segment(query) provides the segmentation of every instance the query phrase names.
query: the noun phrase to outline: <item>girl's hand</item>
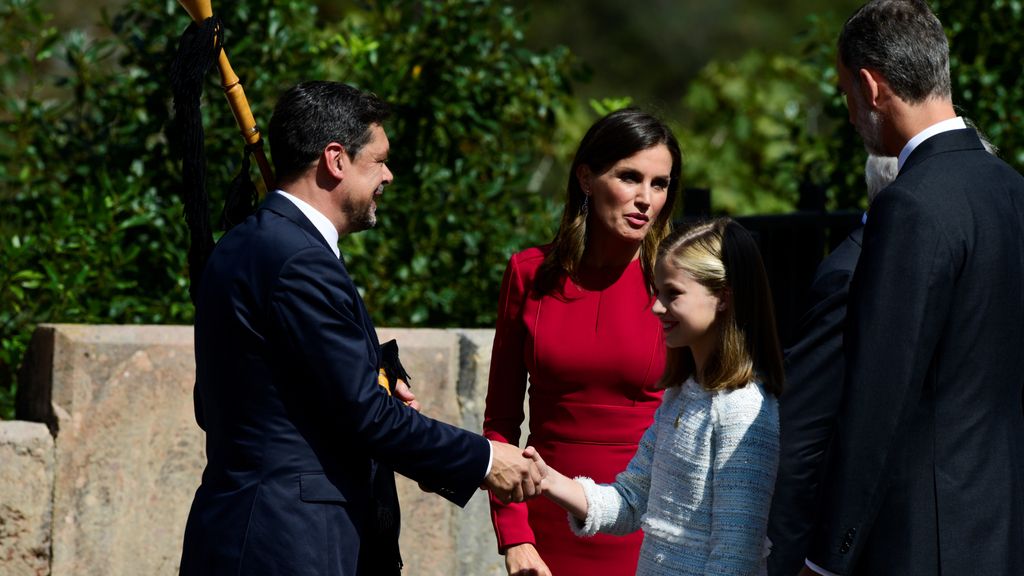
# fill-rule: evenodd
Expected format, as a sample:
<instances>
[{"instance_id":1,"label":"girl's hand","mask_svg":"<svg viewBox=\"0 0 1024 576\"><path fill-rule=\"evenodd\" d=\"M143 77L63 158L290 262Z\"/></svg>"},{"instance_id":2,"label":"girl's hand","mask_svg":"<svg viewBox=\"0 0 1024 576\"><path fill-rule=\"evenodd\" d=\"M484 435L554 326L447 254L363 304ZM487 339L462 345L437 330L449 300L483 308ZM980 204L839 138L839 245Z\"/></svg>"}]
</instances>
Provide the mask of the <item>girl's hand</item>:
<instances>
[{"instance_id":1,"label":"girl's hand","mask_svg":"<svg viewBox=\"0 0 1024 576\"><path fill-rule=\"evenodd\" d=\"M529 543L524 543L506 548L505 561L507 571L510 576L552 576L550 571L540 556L533 544Z\"/></svg>"},{"instance_id":2,"label":"girl's hand","mask_svg":"<svg viewBox=\"0 0 1024 576\"><path fill-rule=\"evenodd\" d=\"M524 450L522 454L524 458L532 459L540 472L542 478L547 478L549 473L549 468L534 447L528 445ZM543 486L542 482L541 486Z\"/></svg>"}]
</instances>

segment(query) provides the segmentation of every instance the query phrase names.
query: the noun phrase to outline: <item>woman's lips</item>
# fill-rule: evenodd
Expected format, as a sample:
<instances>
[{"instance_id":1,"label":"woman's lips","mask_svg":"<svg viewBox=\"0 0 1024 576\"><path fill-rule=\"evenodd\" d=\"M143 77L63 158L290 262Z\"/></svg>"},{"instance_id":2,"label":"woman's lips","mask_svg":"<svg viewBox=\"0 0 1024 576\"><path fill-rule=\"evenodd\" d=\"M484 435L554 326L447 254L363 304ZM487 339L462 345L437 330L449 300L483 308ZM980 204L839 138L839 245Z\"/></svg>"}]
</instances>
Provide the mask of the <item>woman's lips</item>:
<instances>
[{"instance_id":1,"label":"woman's lips","mask_svg":"<svg viewBox=\"0 0 1024 576\"><path fill-rule=\"evenodd\" d=\"M641 228L647 225L649 221L649 217L647 215L639 213L626 214L625 218L630 225L635 228Z\"/></svg>"}]
</instances>

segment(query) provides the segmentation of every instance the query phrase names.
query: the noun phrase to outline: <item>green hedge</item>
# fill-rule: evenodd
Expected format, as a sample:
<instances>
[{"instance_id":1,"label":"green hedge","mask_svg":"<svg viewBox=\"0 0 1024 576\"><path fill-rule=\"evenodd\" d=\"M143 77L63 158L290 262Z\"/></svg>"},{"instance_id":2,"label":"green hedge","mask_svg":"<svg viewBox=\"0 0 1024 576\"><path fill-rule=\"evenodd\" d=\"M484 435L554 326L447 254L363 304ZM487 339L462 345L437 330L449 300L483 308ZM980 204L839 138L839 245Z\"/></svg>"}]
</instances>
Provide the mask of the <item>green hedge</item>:
<instances>
[{"instance_id":1,"label":"green hedge","mask_svg":"<svg viewBox=\"0 0 1024 576\"><path fill-rule=\"evenodd\" d=\"M479 326L492 322L502 267L510 251L548 238L556 217L550 201L525 187L532 168L549 145L557 112L570 105L571 56L564 50L537 53L522 46L522 16L505 0L369 2L339 21L321 21L311 3L248 0L215 3L227 29L226 48L244 84L257 120L265 126L277 96L296 81L313 78L337 79L371 89L396 105L396 117L388 124L396 180L380 203L379 229L345 240L343 248L377 321L390 325ZM36 0L0 0L0 183L0 417L12 418L17 369L34 326L41 322L122 323L190 323L193 311L187 295L186 234L180 198L180 172L167 78L177 39L190 20L175 1L142 0L103 20L104 37L92 38L85 31L55 31ZM224 190L241 162L241 142L219 89L217 75L211 72L203 108L214 218Z\"/></svg>"},{"instance_id":2,"label":"green hedge","mask_svg":"<svg viewBox=\"0 0 1024 576\"><path fill-rule=\"evenodd\" d=\"M801 189L813 188L825 191L828 209L864 208L866 203L863 168L866 157L862 142L848 123L847 109L837 89L835 66L837 36L848 14L832 12L809 16L807 30L794 39L790 49L776 54L753 51L735 60L710 62L689 86L683 100L686 117L680 119L678 130L686 158L683 172L687 185L711 188L715 211L728 214L777 213L796 209ZM1000 149L1002 158L1020 171L1024 169L1024 74L1020 74L1024 55L1024 3L1020 0L995 0L991 2L931 1L950 38L953 96L958 112L974 121Z\"/></svg>"},{"instance_id":3,"label":"green hedge","mask_svg":"<svg viewBox=\"0 0 1024 576\"><path fill-rule=\"evenodd\" d=\"M214 3L227 26L227 49L245 85L257 120L265 126L277 95L300 79L340 79L373 90L397 106L388 127L396 180L380 202L378 229L344 239L342 247L375 319L384 326L486 326L492 323L500 274L511 251L549 239L556 224L565 163L594 115L573 103L570 86L581 78L571 54L564 50L534 51L523 44L524 15L511 0L383 0L358 2L360 9L335 20L321 17L314 4L305 1L239 0ZM102 20L103 35L95 39L83 30L57 31L39 8L39 0L0 0L0 417L12 418L16 373L31 331L38 322L137 323L190 323L193 311L187 297L186 234L180 200L180 175L167 78L177 38L189 20L174 0L141 0ZM784 212L795 208L802 188L825 189L831 209L863 206L863 151L835 86L835 40L846 13L810 17L808 30L783 53L752 52L736 60L709 63L684 92L684 117L674 119L684 150L684 186L711 187L716 213ZM961 113L975 120L1018 170L1024 169L1024 76L1019 72L1024 56L1024 1L971 2L932 1L951 38L954 96ZM240 164L241 144L212 72L203 109L213 207ZM595 111L645 99L647 95L624 93L594 104Z\"/></svg>"}]
</instances>

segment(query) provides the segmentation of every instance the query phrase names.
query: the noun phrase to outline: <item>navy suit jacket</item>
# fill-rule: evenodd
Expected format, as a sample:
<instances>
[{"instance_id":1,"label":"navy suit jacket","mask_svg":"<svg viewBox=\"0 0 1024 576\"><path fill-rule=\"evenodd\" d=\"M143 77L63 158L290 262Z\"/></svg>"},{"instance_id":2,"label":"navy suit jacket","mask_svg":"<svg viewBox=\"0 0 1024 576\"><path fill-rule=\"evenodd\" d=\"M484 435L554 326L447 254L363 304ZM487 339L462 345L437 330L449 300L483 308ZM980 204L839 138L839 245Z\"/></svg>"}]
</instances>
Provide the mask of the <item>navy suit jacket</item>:
<instances>
[{"instance_id":1,"label":"navy suit jacket","mask_svg":"<svg viewBox=\"0 0 1024 576\"><path fill-rule=\"evenodd\" d=\"M373 324L347 271L309 220L288 199L272 193L257 212L221 238L207 264L200 287L195 324L197 421L206 432L207 464L186 525L181 570L182 575L328 575L377 574L390 569L367 557L374 525L372 502L378 463L396 470L462 507L482 484L491 451L485 438L420 415L383 391L377 383L379 345Z\"/></svg>"},{"instance_id":2,"label":"navy suit jacket","mask_svg":"<svg viewBox=\"0 0 1024 576\"><path fill-rule=\"evenodd\" d=\"M822 474L841 400L844 374L843 335L846 321L849 286L861 252L863 228L859 226L818 267L809 294L809 307L800 322L797 341L785 354L786 388L779 402L781 438L780 461L767 532L773 546L768 562L769 576L795 576L804 566L812 528L815 522Z\"/></svg>"},{"instance_id":3,"label":"navy suit jacket","mask_svg":"<svg viewBox=\"0 0 1024 576\"><path fill-rule=\"evenodd\" d=\"M902 575L967 574L1024 574L1024 417L1021 406L1024 383L1024 179L1004 162L985 152L974 130L965 129L938 134L921 143L908 158L894 183L874 199L864 233L863 250L851 283L847 326L844 338L846 367L843 394L809 558L821 567L839 574Z\"/></svg>"}]
</instances>

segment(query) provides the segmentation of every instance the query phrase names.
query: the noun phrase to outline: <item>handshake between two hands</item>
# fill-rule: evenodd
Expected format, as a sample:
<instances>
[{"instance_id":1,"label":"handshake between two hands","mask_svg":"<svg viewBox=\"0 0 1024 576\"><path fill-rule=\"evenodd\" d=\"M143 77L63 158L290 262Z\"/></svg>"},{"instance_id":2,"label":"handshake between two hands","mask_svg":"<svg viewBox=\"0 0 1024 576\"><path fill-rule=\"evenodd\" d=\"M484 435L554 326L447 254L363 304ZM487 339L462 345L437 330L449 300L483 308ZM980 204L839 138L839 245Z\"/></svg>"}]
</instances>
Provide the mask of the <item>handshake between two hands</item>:
<instances>
[{"instance_id":1,"label":"handshake between two hands","mask_svg":"<svg viewBox=\"0 0 1024 576\"><path fill-rule=\"evenodd\" d=\"M481 488L490 490L502 503L521 502L543 494L542 483L548 475L549 469L533 447L522 449L506 443L491 441L492 451L492 463L490 471ZM393 362L398 363L399 371L405 378L400 377L394 378L388 376L385 369L381 369L378 382L389 394L395 396L416 411L420 411L420 406L406 381L407 376L397 359L397 346L393 346ZM430 491L425 485L420 484L421 490ZM393 341L385 344L391 345Z\"/></svg>"},{"instance_id":2,"label":"handshake between two hands","mask_svg":"<svg viewBox=\"0 0 1024 576\"><path fill-rule=\"evenodd\" d=\"M523 449L506 443L491 441L493 451L491 470L481 487L490 490L502 503L521 502L542 494L544 490L543 482L549 476L549 469L533 447Z\"/></svg>"},{"instance_id":3,"label":"handshake between two hands","mask_svg":"<svg viewBox=\"0 0 1024 576\"><path fill-rule=\"evenodd\" d=\"M549 469L533 447L522 449L506 443L490 441L493 450L491 469L480 488L489 490L504 503L515 502L522 502L530 498L541 495L543 491L542 483L548 476ZM395 396L416 411L420 411L420 406L405 380L397 378L393 391ZM388 377L382 372L379 379L380 384L391 396L392 392ZM420 483L421 490L432 491Z\"/></svg>"}]
</instances>

